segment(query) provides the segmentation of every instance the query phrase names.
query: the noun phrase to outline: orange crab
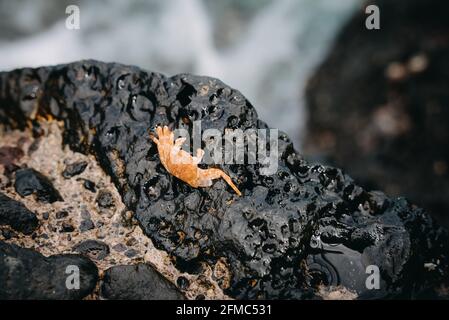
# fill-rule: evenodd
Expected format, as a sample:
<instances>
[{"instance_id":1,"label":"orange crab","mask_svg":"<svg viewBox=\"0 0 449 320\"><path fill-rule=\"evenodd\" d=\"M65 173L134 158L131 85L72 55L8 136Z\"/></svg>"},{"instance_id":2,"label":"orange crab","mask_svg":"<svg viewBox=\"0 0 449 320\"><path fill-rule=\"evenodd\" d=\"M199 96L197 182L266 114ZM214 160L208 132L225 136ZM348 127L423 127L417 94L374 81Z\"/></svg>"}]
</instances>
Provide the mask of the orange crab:
<instances>
[{"instance_id":1,"label":"orange crab","mask_svg":"<svg viewBox=\"0 0 449 320\"><path fill-rule=\"evenodd\" d=\"M216 168L202 169L198 167L204 154L204 150L198 148L196 152L196 156L193 156L181 149L182 144L185 142L186 138L179 138L174 141L174 133L166 126L162 127L158 126L156 130L158 138L150 134L150 137L157 146L159 155L161 162L168 172L179 179L187 183L194 188L211 186L214 179L223 178L240 197L241 193L228 175L221 170Z\"/></svg>"}]
</instances>

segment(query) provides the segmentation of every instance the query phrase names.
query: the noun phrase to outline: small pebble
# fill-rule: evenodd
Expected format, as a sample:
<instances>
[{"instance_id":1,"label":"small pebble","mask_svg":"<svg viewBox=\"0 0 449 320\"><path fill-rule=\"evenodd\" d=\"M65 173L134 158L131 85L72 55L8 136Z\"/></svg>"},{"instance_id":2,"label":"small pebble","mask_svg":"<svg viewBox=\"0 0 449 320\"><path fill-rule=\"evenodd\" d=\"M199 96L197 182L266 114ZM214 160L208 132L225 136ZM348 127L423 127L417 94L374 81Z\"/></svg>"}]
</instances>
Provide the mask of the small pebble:
<instances>
[{"instance_id":1,"label":"small pebble","mask_svg":"<svg viewBox=\"0 0 449 320\"><path fill-rule=\"evenodd\" d=\"M122 252L126 250L127 249L125 245L121 243L117 244L112 247L115 251L120 252Z\"/></svg>"},{"instance_id":2,"label":"small pebble","mask_svg":"<svg viewBox=\"0 0 449 320\"><path fill-rule=\"evenodd\" d=\"M178 277L176 282L178 287L182 290L186 290L189 286L190 284L188 279L182 276Z\"/></svg>"},{"instance_id":3,"label":"small pebble","mask_svg":"<svg viewBox=\"0 0 449 320\"><path fill-rule=\"evenodd\" d=\"M103 208L110 208L114 206L114 200L112 195L109 191L103 190L101 190L98 195L96 199L98 205Z\"/></svg>"},{"instance_id":4,"label":"small pebble","mask_svg":"<svg viewBox=\"0 0 449 320\"><path fill-rule=\"evenodd\" d=\"M85 219L87 220L82 220L80 224L79 230L82 232L87 232L85 231L91 230L95 228L95 226L92 220L90 219Z\"/></svg>"},{"instance_id":5,"label":"small pebble","mask_svg":"<svg viewBox=\"0 0 449 320\"><path fill-rule=\"evenodd\" d=\"M104 259L110 252L109 246L105 243L100 241L94 240L86 240L76 245L73 249L73 251L78 252L87 256L93 259L100 260Z\"/></svg>"},{"instance_id":6,"label":"small pebble","mask_svg":"<svg viewBox=\"0 0 449 320\"><path fill-rule=\"evenodd\" d=\"M86 181L85 179L83 185L85 189L94 193L96 192L96 187L95 183L91 181L86 179Z\"/></svg>"},{"instance_id":7,"label":"small pebble","mask_svg":"<svg viewBox=\"0 0 449 320\"><path fill-rule=\"evenodd\" d=\"M55 216L56 216L56 219L62 219L67 217L68 216L68 212L66 211L61 211L57 212Z\"/></svg>"},{"instance_id":8,"label":"small pebble","mask_svg":"<svg viewBox=\"0 0 449 320\"><path fill-rule=\"evenodd\" d=\"M81 212L81 215L82 219L91 219L91 215L88 210L83 209Z\"/></svg>"},{"instance_id":9,"label":"small pebble","mask_svg":"<svg viewBox=\"0 0 449 320\"><path fill-rule=\"evenodd\" d=\"M72 164L67 165L65 169L62 174L63 177L67 179L80 174L85 170L88 164L88 163L84 161L80 161Z\"/></svg>"},{"instance_id":10,"label":"small pebble","mask_svg":"<svg viewBox=\"0 0 449 320\"><path fill-rule=\"evenodd\" d=\"M124 253L126 257L127 256L129 258L135 257L136 256L138 252L134 249L130 249L128 250Z\"/></svg>"},{"instance_id":11,"label":"small pebble","mask_svg":"<svg viewBox=\"0 0 449 320\"><path fill-rule=\"evenodd\" d=\"M68 222L64 222L63 221L62 226L61 232L73 232L75 230L73 226L69 223Z\"/></svg>"}]
</instances>

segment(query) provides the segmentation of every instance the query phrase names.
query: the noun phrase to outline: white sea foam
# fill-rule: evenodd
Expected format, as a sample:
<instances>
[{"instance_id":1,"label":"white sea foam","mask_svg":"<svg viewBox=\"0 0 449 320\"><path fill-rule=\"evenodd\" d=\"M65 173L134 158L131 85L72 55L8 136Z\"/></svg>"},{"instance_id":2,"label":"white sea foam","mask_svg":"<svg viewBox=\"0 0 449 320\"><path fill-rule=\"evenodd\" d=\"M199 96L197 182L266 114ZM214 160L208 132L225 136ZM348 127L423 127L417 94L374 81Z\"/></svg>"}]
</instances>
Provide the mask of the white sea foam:
<instances>
[{"instance_id":1,"label":"white sea foam","mask_svg":"<svg viewBox=\"0 0 449 320\"><path fill-rule=\"evenodd\" d=\"M225 46L216 46L217 23L214 19L220 12L211 12L215 6L206 5L202 0L126 1L80 1L81 19L81 30L73 31L65 29L65 10L61 10L61 18L55 23L27 37L17 37L12 41L0 41L0 70L28 66L36 66L61 63L88 58L132 64L167 74L189 72L216 77L241 91L257 109L260 117L274 127L281 128L291 136L296 145L300 146L305 117L303 97L303 89L309 75L324 56L341 26L361 0L284 0L262 1L255 14L241 22L240 32L234 36L236 40ZM29 13L43 14L43 3L29 0L27 5L35 4L31 7L15 7L22 13L16 16L25 31L41 26L41 21Z\"/></svg>"}]
</instances>

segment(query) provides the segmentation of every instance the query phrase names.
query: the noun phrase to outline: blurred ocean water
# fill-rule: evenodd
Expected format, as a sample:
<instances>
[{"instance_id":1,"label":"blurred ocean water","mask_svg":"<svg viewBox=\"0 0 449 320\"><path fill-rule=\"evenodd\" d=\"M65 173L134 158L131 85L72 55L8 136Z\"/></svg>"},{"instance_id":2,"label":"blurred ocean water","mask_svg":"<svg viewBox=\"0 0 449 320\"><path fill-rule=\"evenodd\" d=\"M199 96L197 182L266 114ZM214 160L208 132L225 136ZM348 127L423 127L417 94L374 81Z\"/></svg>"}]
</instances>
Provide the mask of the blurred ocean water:
<instances>
[{"instance_id":1,"label":"blurred ocean water","mask_svg":"<svg viewBox=\"0 0 449 320\"><path fill-rule=\"evenodd\" d=\"M272 126L280 128L288 133L300 150L302 133L307 116L304 107L303 90L308 77L329 49L335 36L343 24L360 5L362 0L163 0L134 0L130 1L108 0L89 1L45 0L24 0L20 1L0 0L0 70L63 63L87 58L131 64L169 75L186 72L216 77L242 92L258 110L259 116ZM78 4L81 15L81 30L68 30L65 26L65 7L70 4Z\"/></svg>"}]
</instances>

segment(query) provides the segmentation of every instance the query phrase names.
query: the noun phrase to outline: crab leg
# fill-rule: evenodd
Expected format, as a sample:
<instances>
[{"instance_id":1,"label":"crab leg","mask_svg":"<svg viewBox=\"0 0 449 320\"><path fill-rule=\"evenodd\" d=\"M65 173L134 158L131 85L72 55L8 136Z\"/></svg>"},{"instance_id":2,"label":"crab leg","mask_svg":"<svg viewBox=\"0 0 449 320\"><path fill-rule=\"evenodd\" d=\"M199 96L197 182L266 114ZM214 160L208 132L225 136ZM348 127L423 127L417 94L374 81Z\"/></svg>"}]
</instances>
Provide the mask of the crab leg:
<instances>
[{"instance_id":1,"label":"crab leg","mask_svg":"<svg viewBox=\"0 0 449 320\"><path fill-rule=\"evenodd\" d=\"M222 170L214 168L209 168L211 169L205 169L200 171L200 176L203 176L199 179L201 180L199 186L210 186L211 184L211 180L217 179L219 178L223 178L234 191L240 196L242 195L238 188L236 186L233 182L231 178L225 173Z\"/></svg>"}]
</instances>

